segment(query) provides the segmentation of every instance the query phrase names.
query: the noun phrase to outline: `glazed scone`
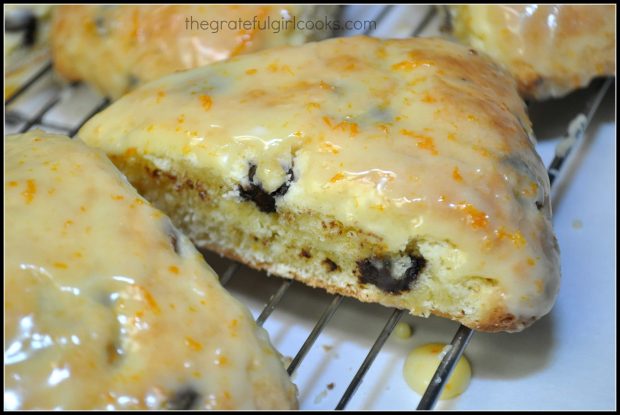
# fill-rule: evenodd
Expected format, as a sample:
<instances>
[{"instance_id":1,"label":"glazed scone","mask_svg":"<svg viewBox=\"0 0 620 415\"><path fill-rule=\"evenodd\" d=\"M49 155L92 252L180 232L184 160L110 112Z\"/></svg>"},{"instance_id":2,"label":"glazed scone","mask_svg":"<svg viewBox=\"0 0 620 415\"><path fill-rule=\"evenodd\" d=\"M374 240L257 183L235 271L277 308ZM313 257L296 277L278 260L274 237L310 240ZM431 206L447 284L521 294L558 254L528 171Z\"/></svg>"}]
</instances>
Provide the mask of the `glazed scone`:
<instances>
[{"instance_id":1,"label":"glazed scone","mask_svg":"<svg viewBox=\"0 0 620 415\"><path fill-rule=\"evenodd\" d=\"M615 18L616 14L615 5L549 5L528 4L524 5L459 5L449 6L451 32L460 41L490 56L509 70L516 79L521 93L526 98L543 99L562 96L575 89L587 86L594 77L615 75Z\"/></svg>"},{"instance_id":2,"label":"glazed scone","mask_svg":"<svg viewBox=\"0 0 620 415\"><path fill-rule=\"evenodd\" d=\"M5 31L4 40L5 74L5 82L4 95L5 99L10 98L18 88L24 84L42 64L50 59L49 40L50 25L52 5L34 5L14 4L4 6Z\"/></svg>"},{"instance_id":3,"label":"glazed scone","mask_svg":"<svg viewBox=\"0 0 620 415\"><path fill-rule=\"evenodd\" d=\"M559 286L558 247L550 224L549 180L532 144L530 122L512 79L486 58L471 53L467 48L439 39L380 40L358 36L260 52L163 78L136 90L90 120L78 134L90 145L103 148L143 196L167 213L198 244L256 268L359 299L407 309L416 315L440 314L482 331L518 331L550 311Z\"/></svg>"},{"instance_id":4,"label":"glazed scone","mask_svg":"<svg viewBox=\"0 0 620 415\"><path fill-rule=\"evenodd\" d=\"M59 7L54 14L52 34L52 44L55 69L65 78L72 81L83 80L93 85L106 96L117 98L142 83L176 71L193 68L241 54L281 45L295 45L329 36L329 30L295 30L293 18L304 28L301 22L321 20L333 17L338 6L323 5L118 5L74 5Z\"/></svg>"},{"instance_id":5,"label":"glazed scone","mask_svg":"<svg viewBox=\"0 0 620 415\"><path fill-rule=\"evenodd\" d=\"M297 408L296 389L289 379L277 353L270 344L266 332L256 325L247 309L231 297L220 285L216 276L187 238L175 229L168 218L140 197L102 153L65 137L37 131L5 138L5 346L5 409L285 409Z\"/></svg>"}]
</instances>

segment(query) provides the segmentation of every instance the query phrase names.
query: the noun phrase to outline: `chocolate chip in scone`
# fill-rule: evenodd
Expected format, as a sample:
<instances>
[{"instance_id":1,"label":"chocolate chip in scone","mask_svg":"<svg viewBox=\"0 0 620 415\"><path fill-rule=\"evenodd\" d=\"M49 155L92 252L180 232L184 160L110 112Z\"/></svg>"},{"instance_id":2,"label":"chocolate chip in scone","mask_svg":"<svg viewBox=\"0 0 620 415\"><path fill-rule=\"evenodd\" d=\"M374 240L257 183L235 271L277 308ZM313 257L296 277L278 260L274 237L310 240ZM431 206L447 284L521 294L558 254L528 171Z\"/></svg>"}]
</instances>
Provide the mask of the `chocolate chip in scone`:
<instances>
[{"instance_id":1,"label":"chocolate chip in scone","mask_svg":"<svg viewBox=\"0 0 620 415\"><path fill-rule=\"evenodd\" d=\"M294 169L290 168L287 172L287 178L283 184L277 189L273 192L270 194L275 197L284 196L287 192L290 186L290 185L294 180L294 175L293 170Z\"/></svg>"},{"instance_id":2,"label":"chocolate chip in scone","mask_svg":"<svg viewBox=\"0 0 620 415\"><path fill-rule=\"evenodd\" d=\"M284 196L290 187L290 183L294 180L294 176L292 168L287 171L287 180L277 189L270 193L265 191L260 184L256 183L255 178L257 166L251 163L248 174L248 179L249 183L247 186L239 185L238 189L240 195L243 199L251 201L263 212L268 213L272 213L276 212L276 197Z\"/></svg>"},{"instance_id":3,"label":"chocolate chip in scone","mask_svg":"<svg viewBox=\"0 0 620 415\"><path fill-rule=\"evenodd\" d=\"M167 404L168 409L175 410L186 410L193 409L197 402L200 396L200 394L191 387L185 387L174 394L169 400Z\"/></svg>"},{"instance_id":4,"label":"chocolate chip in scone","mask_svg":"<svg viewBox=\"0 0 620 415\"><path fill-rule=\"evenodd\" d=\"M426 261L422 256L415 254L411 254L396 261L392 259L375 257L365 259L357 262L358 270L358 277L361 283L365 284L369 283L374 285L386 293L397 294L411 289L411 285L417 278L426 265ZM403 261L406 261L407 268L403 271Z\"/></svg>"},{"instance_id":5,"label":"chocolate chip in scone","mask_svg":"<svg viewBox=\"0 0 620 415\"><path fill-rule=\"evenodd\" d=\"M328 272L333 272L339 269L339 267L335 262L328 258L325 258L322 262L323 266L324 265Z\"/></svg>"},{"instance_id":6,"label":"chocolate chip in scone","mask_svg":"<svg viewBox=\"0 0 620 415\"><path fill-rule=\"evenodd\" d=\"M543 206L544 206L543 202L539 201L536 201L535 204L538 210L542 210Z\"/></svg>"},{"instance_id":7,"label":"chocolate chip in scone","mask_svg":"<svg viewBox=\"0 0 620 415\"><path fill-rule=\"evenodd\" d=\"M265 191L260 184L255 184L254 179L257 166L253 164L250 167L248 175L249 185L246 187L239 185L239 191L240 195L243 199L251 201L263 212L268 213L272 213L276 211L275 206L275 198Z\"/></svg>"},{"instance_id":8,"label":"chocolate chip in scone","mask_svg":"<svg viewBox=\"0 0 620 415\"><path fill-rule=\"evenodd\" d=\"M303 248L300 252L300 256L306 258L310 259L312 256L308 250L304 249Z\"/></svg>"},{"instance_id":9,"label":"chocolate chip in scone","mask_svg":"<svg viewBox=\"0 0 620 415\"><path fill-rule=\"evenodd\" d=\"M114 365L120 358L122 354L122 352L118 346L113 342L111 342L106 345L106 351L107 363L111 365Z\"/></svg>"}]
</instances>

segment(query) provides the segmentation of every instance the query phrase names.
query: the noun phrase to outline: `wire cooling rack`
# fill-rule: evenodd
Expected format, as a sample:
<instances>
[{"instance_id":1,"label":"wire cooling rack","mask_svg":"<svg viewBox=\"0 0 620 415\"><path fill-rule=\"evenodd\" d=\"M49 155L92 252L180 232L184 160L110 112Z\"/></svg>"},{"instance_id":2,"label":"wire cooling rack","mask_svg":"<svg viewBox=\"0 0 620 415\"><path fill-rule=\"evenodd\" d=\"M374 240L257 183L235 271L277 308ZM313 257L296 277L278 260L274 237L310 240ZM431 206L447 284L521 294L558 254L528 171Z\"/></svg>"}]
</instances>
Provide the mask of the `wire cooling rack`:
<instances>
[{"instance_id":1,"label":"wire cooling rack","mask_svg":"<svg viewBox=\"0 0 620 415\"><path fill-rule=\"evenodd\" d=\"M91 116L105 108L110 103L84 84L61 85L54 79L51 62L44 62L40 67L33 70L32 76L5 101L5 133L18 133L37 128L74 136L81 127ZM343 17L351 19L360 18L371 19L377 23L375 28L361 32L354 31L336 34L344 36L363 34L382 37L428 36L437 34L441 22L435 6L386 6L348 6L342 9ZM580 110L567 129L564 151L557 151L548 169L550 180L553 186L564 163L574 148L580 149L579 144L602 99L612 83L612 78L598 81L591 86ZM461 325L457 328L448 351L445 355L427 389L419 402L417 409L433 409L456 363L463 353L474 333L471 329ZM361 364L336 404L335 409L345 409L357 390L396 325L406 311L393 309ZM343 304L343 296L337 295L332 297L297 352L291 359L287 369L290 376L295 374L323 331ZM257 323L262 326L271 315L296 282L286 279L281 281L257 317ZM220 266L221 284L227 285L243 266L229 260ZM403 19L403 12L407 18Z\"/></svg>"}]
</instances>

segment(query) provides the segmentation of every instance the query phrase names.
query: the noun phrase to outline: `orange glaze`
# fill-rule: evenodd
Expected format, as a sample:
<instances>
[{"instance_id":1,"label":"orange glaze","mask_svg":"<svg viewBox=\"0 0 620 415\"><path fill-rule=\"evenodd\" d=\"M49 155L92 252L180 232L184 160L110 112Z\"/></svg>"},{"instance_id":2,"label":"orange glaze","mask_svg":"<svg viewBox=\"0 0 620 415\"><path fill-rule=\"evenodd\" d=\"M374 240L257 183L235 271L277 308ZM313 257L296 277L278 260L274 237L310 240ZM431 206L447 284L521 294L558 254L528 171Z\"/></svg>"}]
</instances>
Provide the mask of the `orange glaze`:
<instances>
[{"instance_id":1,"label":"orange glaze","mask_svg":"<svg viewBox=\"0 0 620 415\"><path fill-rule=\"evenodd\" d=\"M35 131L22 135L5 137L5 275L5 409L100 409L164 409L172 406L176 394L189 390L196 393L194 409L293 409L297 406L295 389L263 330L256 326L250 313L220 286L217 277L184 235L177 232L168 219L142 199L102 153L87 147L80 140ZM49 174L50 161L57 165L57 174ZM25 198L22 184L30 187Z\"/></svg>"},{"instance_id":2,"label":"orange glaze","mask_svg":"<svg viewBox=\"0 0 620 415\"><path fill-rule=\"evenodd\" d=\"M57 72L69 80L83 80L93 85L105 95L116 99L136 86L174 72L201 66L247 53L278 46L299 44L312 40L325 38L330 34L330 30L296 30L292 23L294 18L298 20L322 20L335 14L338 6L330 5L177 5L66 5L57 7L52 23L52 49L54 65ZM292 68L288 65L275 65L274 70L289 73ZM255 74L257 69L264 65L257 65L243 74ZM280 24L280 28L270 27L268 22ZM155 99L160 103L164 96L159 96Z\"/></svg>"},{"instance_id":3,"label":"orange glaze","mask_svg":"<svg viewBox=\"0 0 620 415\"><path fill-rule=\"evenodd\" d=\"M506 312L526 320L546 314L553 304L559 284L558 251L550 220L549 183L543 164L534 150L532 131L523 103L510 76L484 56L472 54L469 49L440 39L382 40L360 36L263 51L165 77L129 94L89 121L78 134L84 141L113 155L121 155L130 147L138 148L141 156L165 172L175 165L207 170L231 186L226 196L241 202L235 192L237 184L248 180L248 163L256 165L256 178L267 192L275 191L284 182L288 168L294 167L294 181L277 206L292 212L317 212L376 236L389 252L403 252L411 241L431 237L451 243L466 259L450 272L455 279L477 276L492 279L503 292ZM197 131L204 146L190 145L194 139L175 129L178 115L185 114L185 126ZM194 95L208 93L217 103L206 113ZM150 98L160 90L169 91L168 99L156 106ZM541 258L524 272L515 271L528 257ZM278 71L259 71L249 78L245 71L276 64ZM342 69L353 61L355 70L342 77ZM540 279L546 284L543 293L538 293L534 281ZM156 124L155 131L146 134L143 125ZM537 191L520 191L534 183ZM279 70L286 64L293 72Z\"/></svg>"},{"instance_id":4,"label":"orange glaze","mask_svg":"<svg viewBox=\"0 0 620 415\"><path fill-rule=\"evenodd\" d=\"M586 86L594 77L602 75L614 76L615 70L615 40L616 36L615 21L616 10L614 5L521 4L517 5L464 5L448 6L451 17L452 34L461 42L488 55L510 72L518 82L520 92L528 98L543 99L562 96L574 89Z\"/></svg>"}]
</instances>

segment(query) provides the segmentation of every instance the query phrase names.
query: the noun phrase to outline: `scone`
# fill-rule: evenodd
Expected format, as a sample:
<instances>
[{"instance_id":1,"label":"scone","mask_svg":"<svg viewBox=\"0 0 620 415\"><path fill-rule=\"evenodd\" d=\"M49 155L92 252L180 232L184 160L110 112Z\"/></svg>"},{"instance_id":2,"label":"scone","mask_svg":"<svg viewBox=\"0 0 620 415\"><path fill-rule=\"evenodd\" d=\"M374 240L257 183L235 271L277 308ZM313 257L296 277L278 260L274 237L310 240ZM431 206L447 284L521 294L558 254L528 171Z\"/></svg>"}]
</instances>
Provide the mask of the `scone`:
<instances>
[{"instance_id":1,"label":"scone","mask_svg":"<svg viewBox=\"0 0 620 415\"><path fill-rule=\"evenodd\" d=\"M527 98L542 99L562 96L575 89L587 86L594 77L615 75L615 18L616 14L615 5L549 5L528 4L524 5L460 5L448 6L451 32L460 41L490 56L509 70L516 79L521 93Z\"/></svg>"},{"instance_id":2,"label":"scone","mask_svg":"<svg viewBox=\"0 0 620 415\"><path fill-rule=\"evenodd\" d=\"M296 392L264 330L256 326L248 310L230 296L220 285L215 274L185 236L175 230L169 219L140 197L102 153L65 137L36 132L5 138L5 311L5 409L289 409L297 407Z\"/></svg>"},{"instance_id":3,"label":"scone","mask_svg":"<svg viewBox=\"0 0 620 415\"><path fill-rule=\"evenodd\" d=\"M117 98L138 85L176 71L197 67L244 53L281 45L298 44L327 37L331 33L323 20L333 17L338 6L326 5L249 5L83 5L61 6L55 11L52 32L52 44L55 69L65 78L72 81L83 80L93 85L106 96Z\"/></svg>"},{"instance_id":4,"label":"scone","mask_svg":"<svg viewBox=\"0 0 620 415\"><path fill-rule=\"evenodd\" d=\"M14 4L5 6L4 11L5 26L4 45L5 69L5 83L4 94L5 100L13 96L14 92L25 83L44 62L50 59L49 42L49 30L52 5L32 5Z\"/></svg>"},{"instance_id":5,"label":"scone","mask_svg":"<svg viewBox=\"0 0 620 415\"><path fill-rule=\"evenodd\" d=\"M405 309L416 315L440 314L483 331L519 331L550 310L559 286L558 249L550 221L549 180L533 145L529 120L512 78L487 59L462 46L439 39L382 40L363 37L351 37L259 52L166 77L136 90L90 120L78 134L90 145L103 149L143 195L161 209L198 244L256 268L359 299Z\"/></svg>"}]
</instances>

